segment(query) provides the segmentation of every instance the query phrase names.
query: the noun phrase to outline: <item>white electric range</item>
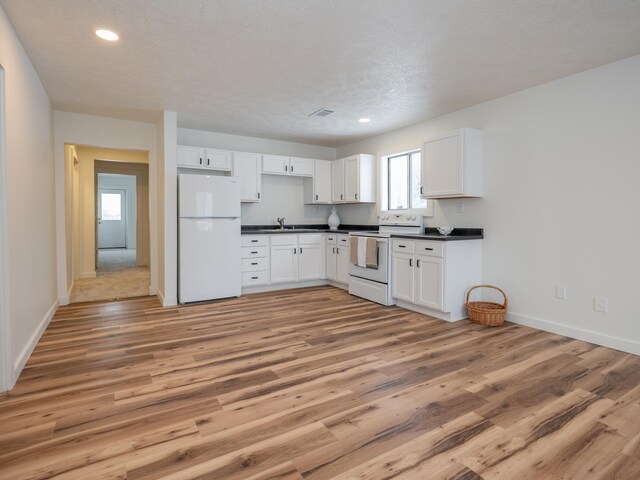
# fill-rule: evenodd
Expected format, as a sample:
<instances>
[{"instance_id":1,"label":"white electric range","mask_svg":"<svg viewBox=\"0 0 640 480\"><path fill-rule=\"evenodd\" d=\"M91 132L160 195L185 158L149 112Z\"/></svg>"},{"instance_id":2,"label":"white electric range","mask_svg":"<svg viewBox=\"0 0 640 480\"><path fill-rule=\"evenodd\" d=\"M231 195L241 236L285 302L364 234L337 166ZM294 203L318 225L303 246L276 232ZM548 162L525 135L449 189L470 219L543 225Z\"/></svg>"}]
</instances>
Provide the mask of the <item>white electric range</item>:
<instances>
[{"instance_id":1,"label":"white electric range","mask_svg":"<svg viewBox=\"0 0 640 480\"><path fill-rule=\"evenodd\" d=\"M350 237L375 237L377 242L378 260L378 268L363 267L350 263L349 268L349 293L384 305L395 305L396 301L392 297L392 259L390 238L392 234L411 234L418 235L424 233L423 216L418 214L409 214L386 212L380 214L379 231L359 231L349 232Z\"/></svg>"}]
</instances>

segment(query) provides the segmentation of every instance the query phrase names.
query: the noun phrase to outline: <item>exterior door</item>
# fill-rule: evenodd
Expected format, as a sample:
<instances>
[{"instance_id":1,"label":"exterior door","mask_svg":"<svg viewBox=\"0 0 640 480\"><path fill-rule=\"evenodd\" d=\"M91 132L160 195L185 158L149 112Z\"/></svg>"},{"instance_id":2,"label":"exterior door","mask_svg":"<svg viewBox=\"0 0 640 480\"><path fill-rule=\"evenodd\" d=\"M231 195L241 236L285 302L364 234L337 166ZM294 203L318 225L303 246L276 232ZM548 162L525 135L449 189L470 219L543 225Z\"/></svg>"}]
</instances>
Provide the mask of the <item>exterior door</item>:
<instances>
[{"instance_id":1,"label":"exterior door","mask_svg":"<svg viewBox=\"0 0 640 480\"><path fill-rule=\"evenodd\" d=\"M100 188L98 192L98 248L126 248L126 191L122 189L112 189Z\"/></svg>"}]
</instances>

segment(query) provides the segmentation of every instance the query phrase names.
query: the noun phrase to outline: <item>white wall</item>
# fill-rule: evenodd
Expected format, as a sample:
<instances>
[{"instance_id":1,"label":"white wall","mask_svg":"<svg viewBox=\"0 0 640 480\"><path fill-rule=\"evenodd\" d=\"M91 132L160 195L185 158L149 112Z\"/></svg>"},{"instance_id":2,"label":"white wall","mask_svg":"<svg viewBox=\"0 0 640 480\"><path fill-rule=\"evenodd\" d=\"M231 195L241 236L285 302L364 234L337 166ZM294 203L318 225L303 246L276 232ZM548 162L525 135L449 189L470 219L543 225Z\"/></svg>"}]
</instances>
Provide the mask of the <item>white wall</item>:
<instances>
[{"instance_id":1,"label":"white wall","mask_svg":"<svg viewBox=\"0 0 640 480\"><path fill-rule=\"evenodd\" d=\"M8 217L7 221L8 263L3 261L0 267L8 271L9 284L2 287L9 290L9 311L10 323L8 331L10 365L6 365L8 359L2 358L3 366L9 377L0 389L11 387L56 308L56 265L54 209L54 170L52 148L52 113L49 99L3 10L0 7L0 64L5 71L6 167L6 185L0 185L6 196ZM66 275L61 281L63 290L66 284Z\"/></svg>"},{"instance_id":2,"label":"white wall","mask_svg":"<svg viewBox=\"0 0 640 480\"><path fill-rule=\"evenodd\" d=\"M164 111L157 124L158 136L158 148L160 160L160 169L158 173L160 193L158 237L160 245L160 265L161 269L158 293L164 306L172 306L177 304L177 251L178 247L177 216L177 168L176 164L177 150L177 112Z\"/></svg>"},{"instance_id":3,"label":"white wall","mask_svg":"<svg viewBox=\"0 0 640 480\"><path fill-rule=\"evenodd\" d=\"M241 209L243 225L277 225L276 218L285 216L286 224L326 224L330 213L330 205L304 205L304 182L302 177L290 177L274 175L262 175L262 201L258 203L243 203Z\"/></svg>"},{"instance_id":4,"label":"white wall","mask_svg":"<svg viewBox=\"0 0 640 480\"><path fill-rule=\"evenodd\" d=\"M288 224L298 224L326 223L331 210L326 206L303 206L303 182L301 178L262 175L262 199L260 203L242 205L242 223L246 225L267 225L276 223L276 218L284 216ZM217 148L236 151L301 157L305 158L334 160L337 156L335 148L251 137L179 128L178 133L178 144Z\"/></svg>"},{"instance_id":5,"label":"white wall","mask_svg":"<svg viewBox=\"0 0 640 480\"><path fill-rule=\"evenodd\" d=\"M157 170L158 166L156 128L154 124L59 111L54 111L54 149L56 172L56 221L63 226L65 209L64 170L64 153L65 144L70 144L112 149L147 151L149 164L150 232L157 232ZM61 303L66 303L66 236L64 228L59 228L57 232L58 297ZM150 236L150 261L151 282L150 293L156 294L158 281L158 261L157 238L154 234Z\"/></svg>"},{"instance_id":6,"label":"white wall","mask_svg":"<svg viewBox=\"0 0 640 480\"><path fill-rule=\"evenodd\" d=\"M505 288L510 297L510 319L640 354L640 324L637 320L636 296L639 289L640 254L637 247L640 230L636 209L640 203L640 161L638 144L640 101L640 55L402 129L339 148L338 157L360 152L377 153L414 146L430 135L462 127L475 127L485 131L485 199L465 200L465 213L456 214L456 200L439 201L430 224L485 228L483 247L483 280ZM593 312L594 296L608 297L609 313ZM555 285L567 285L567 300L555 299ZM349 211L351 221L368 221L369 217Z\"/></svg>"},{"instance_id":7,"label":"white wall","mask_svg":"<svg viewBox=\"0 0 640 480\"><path fill-rule=\"evenodd\" d=\"M126 206L126 249L136 249L136 179L135 175L109 174L100 173L98 176L98 188L112 188L125 190L126 194L125 198Z\"/></svg>"}]
</instances>

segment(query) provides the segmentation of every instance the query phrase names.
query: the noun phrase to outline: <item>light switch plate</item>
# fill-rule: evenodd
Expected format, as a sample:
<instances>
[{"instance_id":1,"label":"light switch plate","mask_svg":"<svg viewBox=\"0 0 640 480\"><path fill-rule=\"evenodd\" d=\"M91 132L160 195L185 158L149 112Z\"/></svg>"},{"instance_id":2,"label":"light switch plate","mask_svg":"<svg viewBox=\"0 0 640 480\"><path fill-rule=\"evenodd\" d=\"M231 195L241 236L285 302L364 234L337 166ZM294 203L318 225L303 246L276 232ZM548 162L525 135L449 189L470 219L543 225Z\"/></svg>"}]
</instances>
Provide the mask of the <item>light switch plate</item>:
<instances>
[{"instance_id":1,"label":"light switch plate","mask_svg":"<svg viewBox=\"0 0 640 480\"><path fill-rule=\"evenodd\" d=\"M464 213L464 201L461 200L457 202L457 213Z\"/></svg>"},{"instance_id":2,"label":"light switch plate","mask_svg":"<svg viewBox=\"0 0 640 480\"><path fill-rule=\"evenodd\" d=\"M556 298L561 299L566 299L566 286L561 285L557 285L556 288Z\"/></svg>"},{"instance_id":3,"label":"light switch plate","mask_svg":"<svg viewBox=\"0 0 640 480\"><path fill-rule=\"evenodd\" d=\"M604 297L595 297L594 300L594 310L600 312L606 313L608 310L608 299Z\"/></svg>"}]
</instances>

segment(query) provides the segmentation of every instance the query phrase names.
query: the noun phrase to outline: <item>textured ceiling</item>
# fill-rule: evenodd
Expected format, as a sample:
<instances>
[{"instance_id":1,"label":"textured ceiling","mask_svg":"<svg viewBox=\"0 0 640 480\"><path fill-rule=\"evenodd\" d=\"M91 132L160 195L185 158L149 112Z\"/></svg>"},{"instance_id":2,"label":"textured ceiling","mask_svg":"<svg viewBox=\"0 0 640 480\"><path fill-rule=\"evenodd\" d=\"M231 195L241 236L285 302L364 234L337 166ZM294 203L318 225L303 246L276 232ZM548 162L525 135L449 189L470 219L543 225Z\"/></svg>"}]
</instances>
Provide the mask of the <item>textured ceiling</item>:
<instances>
[{"instance_id":1,"label":"textured ceiling","mask_svg":"<svg viewBox=\"0 0 640 480\"><path fill-rule=\"evenodd\" d=\"M24 45L56 109L143 120L154 119L162 109L177 111L179 126L331 146L337 146L640 53L640 0L629 0L217 0L0 0ZM114 45L98 39L92 32L100 26L118 31L122 39ZM326 118L307 116L322 106L336 111ZM365 126L356 120L363 115L372 118Z\"/></svg>"}]
</instances>

